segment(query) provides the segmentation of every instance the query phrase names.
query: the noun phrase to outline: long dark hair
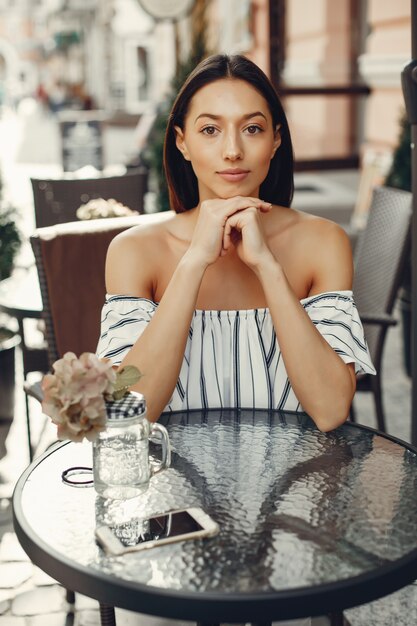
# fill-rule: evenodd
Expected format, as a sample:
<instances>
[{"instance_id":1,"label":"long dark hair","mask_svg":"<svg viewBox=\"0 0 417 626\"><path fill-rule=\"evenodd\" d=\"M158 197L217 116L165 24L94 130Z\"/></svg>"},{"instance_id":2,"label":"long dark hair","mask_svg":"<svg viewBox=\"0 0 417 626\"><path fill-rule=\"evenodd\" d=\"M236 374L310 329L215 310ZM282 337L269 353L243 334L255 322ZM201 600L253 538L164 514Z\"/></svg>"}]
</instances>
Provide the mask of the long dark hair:
<instances>
[{"instance_id":1,"label":"long dark hair","mask_svg":"<svg viewBox=\"0 0 417 626\"><path fill-rule=\"evenodd\" d=\"M186 80L176 98L169 117L165 136L164 151L164 168L169 190L171 208L178 213L189 210L197 205L199 201L198 182L190 162L184 159L180 154L176 145L175 125L184 128L185 119L190 102L195 93L204 86L219 79L231 78L244 80L255 88L267 101L272 117L273 127L280 125L281 144L271 161L268 174L260 188L260 197L264 200L276 204L289 207L291 203L294 189L293 174L293 149L287 120L278 95L269 79L259 67L244 56L219 54L211 56L199 63Z\"/></svg>"}]
</instances>

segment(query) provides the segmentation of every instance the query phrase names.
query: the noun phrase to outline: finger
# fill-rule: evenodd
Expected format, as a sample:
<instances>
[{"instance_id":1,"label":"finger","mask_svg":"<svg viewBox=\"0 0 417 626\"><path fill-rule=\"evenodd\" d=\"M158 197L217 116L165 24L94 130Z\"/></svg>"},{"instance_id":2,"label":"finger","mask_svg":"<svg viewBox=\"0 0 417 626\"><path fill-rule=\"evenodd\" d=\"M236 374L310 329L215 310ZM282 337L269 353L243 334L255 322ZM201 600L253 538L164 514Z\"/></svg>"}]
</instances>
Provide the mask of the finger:
<instances>
[{"instance_id":1,"label":"finger","mask_svg":"<svg viewBox=\"0 0 417 626\"><path fill-rule=\"evenodd\" d=\"M227 222L225 223L223 236L222 251L226 253L229 247L230 247L231 239L232 225L229 219Z\"/></svg>"},{"instance_id":2,"label":"finger","mask_svg":"<svg viewBox=\"0 0 417 626\"><path fill-rule=\"evenodd\" d=\"M255 197L238 196L235 198L238 198L242 200L250 201L251 204L255 206L262 205L268 206L272 206L270 202L268 201L262 200L261 198Z\"/></svg>"},{"instance_id":3,"label":"finger","mask_svg":"<svg viewBox=\"0 0 417 626\"><path fill-rule=\"evenodd\" d=\"M236 212L227 218L225 225L225 230L228 226L229 232L234 228L241 229L244 225L250 223L253 219L257 217L258 213L258 208L251 206Z\"/></svg>"},{"instance_id":4,"label":"finger","mask_svg":"<svg viewBox=\"0 0 417 626\"><path fill-rule=\"evenodd\" d=\"M272 204L259 198L249 197L243 197L239 196L234 198L234 200L240 207L247 208L251 206L262 209L269 210L272 208Z\"/></svg>"},{"instance_id":5,"label":"finger","mask_svg":"<svg viewBox=\"0 0 417 626\"><path fill-rule=\"evenodd\" d=\"M247 197L243 197L237 196L229 199L225 202L221 204L222 216L224 220L225 220L235 213L237 213L251 207L258 209L262 211L269 211L272 207L271 203L262 200L258 198Z\"/></svg>"},{"instance_id":6,"label":"finger","mask_svg":"<svg viewBox=\"0 0 417 626\"><path fill-rule=\"evenodd\" d=\"M235 213L228 218L225 224L224 228L222 249L225 254L231 245L231 244L236 245L237 241L241 238L240 232L244 226L244 225L247 220L245 214L247 210L242 210ZM254 207L248 207L248 209L254 210Z\"/></svg>"}]
</instances>

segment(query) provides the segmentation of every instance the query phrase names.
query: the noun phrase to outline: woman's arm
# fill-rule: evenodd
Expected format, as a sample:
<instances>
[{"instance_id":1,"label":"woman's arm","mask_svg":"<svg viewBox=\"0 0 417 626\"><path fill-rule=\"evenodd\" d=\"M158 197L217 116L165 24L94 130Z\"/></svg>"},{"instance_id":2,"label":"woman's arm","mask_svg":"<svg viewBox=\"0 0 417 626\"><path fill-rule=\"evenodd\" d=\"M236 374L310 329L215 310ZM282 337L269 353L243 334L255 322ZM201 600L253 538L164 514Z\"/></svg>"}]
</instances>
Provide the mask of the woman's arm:
<instances>
[{"instance_id":1,"label":"woman's arm","mask_svg":"<svg viewBox=\"0 0 417 626\"><path fill-rule=\"evenodd\" d=\"M227 226L237 228L241 233L240 254L257 275L264 291L289 379L295 394L306 412L311 416L319 428L324 431L332 430L344 422L348 416L356 385L353 364L345 364L316 328L291 288L282 268L266 244L257 216L246 210L245 215L231 217ZM335 224L322 220L302 223L304 248L303 257L312 269L312 282L309 295L334 290L350 290L352 286L353 267L350 243L344 231Z\"/></svg>"},{"instance_id":2,"label":"woman's arm","mask_svg":"<svg viewBox=\"0 0 417 626\"><path fill-rule=\"evenodd\" d=\"M179 376L191 322L200 287L206 268L217 260L222 253L224 225L230 215L250 205L264 211L270 210L270 204L251 198L234 198L224 201L213 200L202 203L190 246L179 262L152 319L123 360L120 367L130 364L137 366L143 375L133 389L143 393L146 398L148 410L147 417L154 422L170 400ZM106 266L106 286L108 293L130 295L152 299L155 279L155 260L157 256L157 241L151 230L145 228L133 234L126 232L115 238L109 248Z\"/></svg>"},{"instance_id":3,"label":"woman's arm","mask_svg":"<svg viewBox=\"0 0 417 626\"><path fill-rule=\"evenodd\" d=\"M185 255L178 265L161 301L148 325L121 362L120 366L135 365L143 375L133 389L144 394L147 404L147 418L151 421L155 421L169 401L178 379L195 304L205 268L189 255ZM152 266L158 255L145 234L140 233L135 239L126 237L115 237L109 248L106 265L106 284L108 293L132 295L153 300L153 286L154 270Z\"/></svg>"}]
</instances>

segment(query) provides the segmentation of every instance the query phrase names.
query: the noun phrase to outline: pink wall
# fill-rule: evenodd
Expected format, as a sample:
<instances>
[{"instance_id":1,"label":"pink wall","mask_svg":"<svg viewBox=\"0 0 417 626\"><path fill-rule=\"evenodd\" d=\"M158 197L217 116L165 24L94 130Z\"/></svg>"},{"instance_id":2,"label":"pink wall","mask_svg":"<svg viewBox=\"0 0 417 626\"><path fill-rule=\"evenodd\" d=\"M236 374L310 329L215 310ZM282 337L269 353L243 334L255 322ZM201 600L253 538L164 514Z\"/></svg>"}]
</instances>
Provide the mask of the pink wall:
<instances>
[{"instance_id":1,"label":"pink wall","mask_svg":"<svg viewBox=\"0 0 417 626\"><path fill-rule=\"evenodd\" d=\"M303 0L292 0L286 4L286 30L287 36L286 63L284 79L287 84L302 86L328 86L349 84L351 47L350 42L350 0L311 0L307 3ZM343 157L349 152L350 146L349 128L350 110L349 99L345 96L330 97L316 96L301 97L293 96L286 99L285 105L293 137L296 158L309 159L331 157Z\"/></svg>"},{"instance_id":2,"label":"pink wall","mask_svg":"<svg viewBox=\"0 0 417 626\"><path fill-rule=\"evenodd\" d=\"M358 67L363 81L373 90L358 113L364 136L359 137L362 153L369 149L390 153L397 143L399 128L398 121L404 108L400 79L400 73L403 66L410 58L411 48L411 37L410 0L368 0L367 11L363 11L363 31L368 33L363 43L363 53L358 56ZM350 0L311 0L308 4L302 0L289 0L287 4L287 57L286 80L295 84L343 84L349 82L350 44L351 33ZM351 110L346 100L327 98L320 99L306 98L289 98L287 107L294 134L296 157L311 158L316 150L316 156L336 156L349 152L349 119Z\"/></svg>"},{"instance_id":3,"label":"pink wall","mask_svg":"<svg viewBox=\"0 0 417 626\"><path fill-rule=\"evenodd\" d=\"M403 66L411 57L411 0L369 0L368 9L368 21L371 32L367 38L365 52L360 61L361 73L373 91L366 102L364 148L372 147L378 150L392 150L397 141L399 129L398 120L404 108L400 79L400 73Z\"/></svg>"},{"instance_id":4,"label":"pink wall","mask_svg":"<svg viewBox=\"0 0 417 626\"><path fill-rule=\"evenodd\" d=\"M268 0L252 0L252 16L253 48L246 55L264 70L263 71L269 76L270 70L269 45L269 4Z\"/></svg>"},{"instance_id":5,"label":"pink wall","mask_svg":"<svg viewBox=\"0 0 417 626\"><path fill-rule=\"evenodd\" d=\"M358 56L356 60L360 80L371 87L372 92L369 97L356 100L347 96L328 97L330 96L287 97L284 103L293 134L296 158L313 159L349 156L352 150L351 137L357 130L352 128L355 110L360 130L358 139L362 153L369 148L387 152L391 152L397 141L399 129L398 122L403 106L400 78L401 69L410 57L410 0L367 0L366 4L352 0L286 0L286 61L283 79L288 85L307 86L321 86L350 85L352 68L355 64L354 40L359 40L361 30L363 41L357 45ZM269 0L252 0L251 7L252 41L248 48L238 50L251 58L269 74ZM223 27L221 15L224 10L223 0L212 0L209 6L211 13L211 42L219 41L219 33ZM357 5L362 15L355 20L352 16L352 8ZM358 20L363 22L357 31Z\"/></svg>"}]
</instances>

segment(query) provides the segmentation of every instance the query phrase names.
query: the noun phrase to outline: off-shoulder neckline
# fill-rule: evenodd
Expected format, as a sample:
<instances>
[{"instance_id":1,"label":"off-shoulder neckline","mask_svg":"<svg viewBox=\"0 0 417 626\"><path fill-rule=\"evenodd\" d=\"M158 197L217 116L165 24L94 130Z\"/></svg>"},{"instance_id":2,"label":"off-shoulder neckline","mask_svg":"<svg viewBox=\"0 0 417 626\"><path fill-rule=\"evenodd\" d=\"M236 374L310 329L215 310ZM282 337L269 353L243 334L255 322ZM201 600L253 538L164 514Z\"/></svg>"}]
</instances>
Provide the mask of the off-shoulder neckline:
<instances>
[{"instance_id":1,"label":"off-shoulder neckline","mask_svg":"<svg viewBox=\"0 0 417 626\"><path fill-rule=\"evenodd\" d=\"M240 309L195 309L194 314L210 314L214 315L223 314L232 314L237 312L241 315L253 313L261 313L270 311L267 307L260 307L262 308ZM307 303L316 299L334 298L341 296L352 300L353 294L352 290L335 290L322 292L300 299L301 304ZM106 302L113 300L145 301L152 305L156 308L160 304L148 298L119 294L106 294Z\"/></svg>"}]
</instances>

